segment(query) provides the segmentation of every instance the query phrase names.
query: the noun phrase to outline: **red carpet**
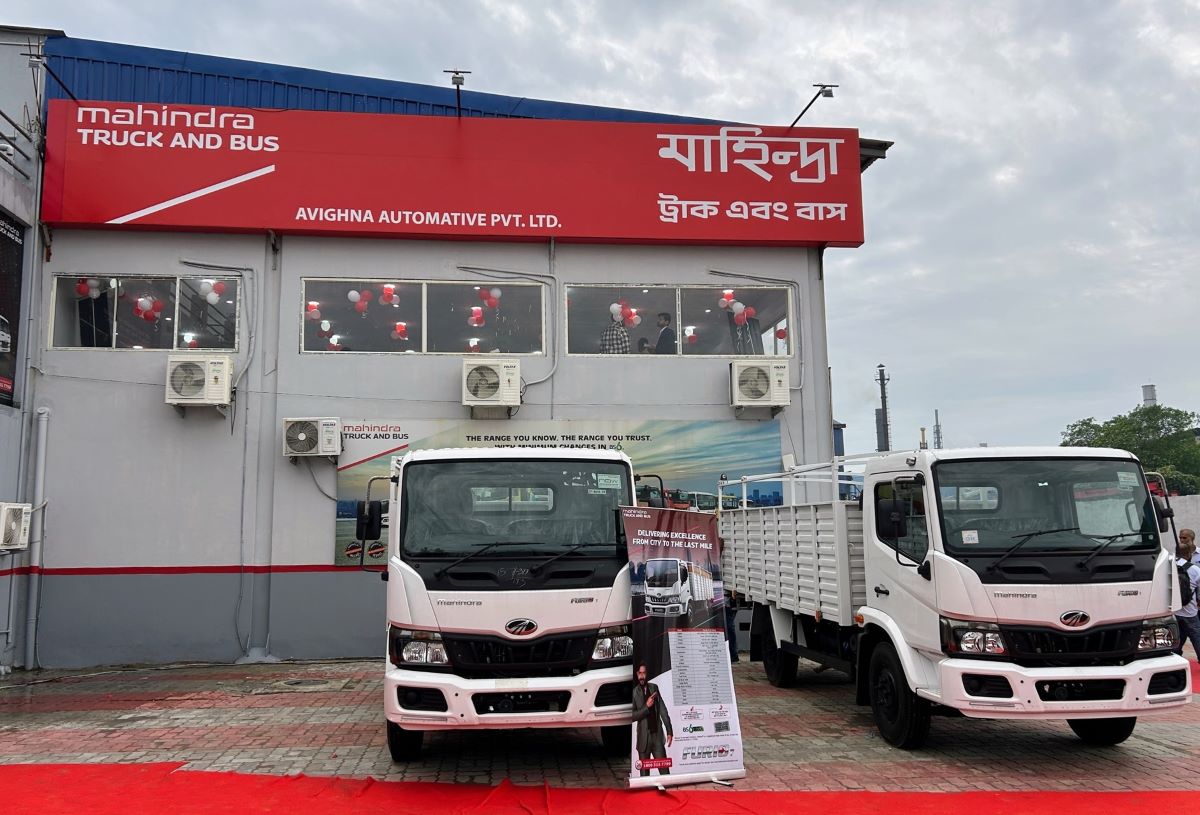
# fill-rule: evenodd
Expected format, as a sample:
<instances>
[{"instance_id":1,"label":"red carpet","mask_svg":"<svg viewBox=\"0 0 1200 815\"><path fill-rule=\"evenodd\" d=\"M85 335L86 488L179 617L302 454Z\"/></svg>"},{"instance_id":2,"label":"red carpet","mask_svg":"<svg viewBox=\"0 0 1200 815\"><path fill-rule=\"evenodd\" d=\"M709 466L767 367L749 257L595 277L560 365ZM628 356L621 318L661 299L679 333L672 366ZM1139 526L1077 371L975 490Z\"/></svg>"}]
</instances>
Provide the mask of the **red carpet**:
<instances>
[{"instance_id":1,"label":"red carpet","mask_svg":"<svg viewBox=\"0 0 1200 815\"><path fill-rule=\"evenodd\" d=\"M520 815L647 812L698 815L725 813L791 813L795 815L827 815L831 813L866 813L870 815L960 815L1016 812L1025 815L1093 815L1097 812L1119 812L1123 815L1160 815L1164 812L1195 812L1199 796L1193 792L969 792L962 793L794 792L676 789L663 794L653 790L553 789L504 783L495 788L429 783L397 783L299 776L286 777L178 770L179 763L121 765L0 765L0 788L5 812L49 814L72 813L127 815L134 813L286 813L290 815L341 815L360 813L440 815L444 813L512 813Z\"/></svg>"}]
</instances>

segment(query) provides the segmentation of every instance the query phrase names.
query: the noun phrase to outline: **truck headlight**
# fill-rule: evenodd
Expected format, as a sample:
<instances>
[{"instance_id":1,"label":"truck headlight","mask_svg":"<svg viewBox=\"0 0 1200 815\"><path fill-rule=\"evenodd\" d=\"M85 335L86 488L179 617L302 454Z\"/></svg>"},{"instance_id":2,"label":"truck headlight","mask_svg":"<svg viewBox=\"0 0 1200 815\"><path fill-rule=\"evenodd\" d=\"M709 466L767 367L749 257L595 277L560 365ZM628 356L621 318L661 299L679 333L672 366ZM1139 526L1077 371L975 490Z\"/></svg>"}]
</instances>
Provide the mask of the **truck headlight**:
<instances>
[{"instance_id":1,"label":"truck headlight","mask_svg":"<svg viewBox=\"0 0 1200 815\"><path fill-rule=\"evenodd\" d=\"M628 625L622 625L602 628L598 633L591 660L596 661L602 661L623 660L632 658L633 650L633 642Z\"/></svg>"},{"instance_id":2,"label":"truck headlight","mask_svg":"<svg viewBox=\"0 0 1200 815\"><path fill-rule=\"evenodd\" d=\"M395 667L418 666L449 666L449 659L440 633L391 627L389 634L389 659Z\"/></svg>"},{"instance_id":3,"label":"truck headlight","mask_svg":"<svg viewBox=\"0 0 1200 815\"><path fill-rule=\"evenodd\" d=\"M997 624L993 623L952 619L942 617L940 622L943 652L949 655L990 656L1002 656L1008 653L1005 641Z\"/></svg>"},{"instance_id":4,"label":"truck headlight","mask_svg":"<svg viewBox=\"0 0 1200 815\"><path fill-rule=\"evenodd\" d=\"M1138 652L1147 651L1172 650L1178 647L1179 641L1178 623L1174 616L1166 616L1162 617L1144 620L1138 643Z\"/></svg>"}]
</instances>

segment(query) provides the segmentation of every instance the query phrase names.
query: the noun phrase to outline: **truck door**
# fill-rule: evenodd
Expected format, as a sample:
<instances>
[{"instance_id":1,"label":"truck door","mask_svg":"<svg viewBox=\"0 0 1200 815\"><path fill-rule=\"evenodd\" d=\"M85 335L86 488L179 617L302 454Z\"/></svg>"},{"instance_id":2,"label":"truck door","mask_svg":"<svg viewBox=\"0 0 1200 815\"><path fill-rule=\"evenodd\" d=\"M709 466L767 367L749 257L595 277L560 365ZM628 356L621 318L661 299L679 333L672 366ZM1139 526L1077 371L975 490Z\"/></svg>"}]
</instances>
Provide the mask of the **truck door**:
<instances>
[{"instance_id":1,"label":"truck door","mask_svg":"<svg viewBox=\"0 0 1200 815\"><path fill-rule=\"evenodd\" d=\"M933 653L940 653L939 615L937 608L935 586L918 572L918 568L926 559L930 549L929 526L926 508L929 504L929 487L913 479L911 472L893 477L882 475L875 481L871 492L873 521L865 531L866 544L867 604L885 612L900 626L909 645ZM898 498L905 523L904 535L890 538L881 537L876 510L880 500Z\"/></svg>"}]
</instances>

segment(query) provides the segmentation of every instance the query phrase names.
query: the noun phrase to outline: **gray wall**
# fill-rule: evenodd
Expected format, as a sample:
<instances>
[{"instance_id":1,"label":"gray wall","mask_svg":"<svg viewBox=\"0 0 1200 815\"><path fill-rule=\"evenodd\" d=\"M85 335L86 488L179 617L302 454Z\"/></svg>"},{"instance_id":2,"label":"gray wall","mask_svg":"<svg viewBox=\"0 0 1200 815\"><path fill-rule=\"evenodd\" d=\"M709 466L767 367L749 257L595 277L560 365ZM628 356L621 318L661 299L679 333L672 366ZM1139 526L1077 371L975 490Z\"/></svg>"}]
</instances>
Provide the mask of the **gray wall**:
<instances>
[{"instance_id":1,"label":"gray wall","mask_svg":"<svg viewBox=\"0 0 1200 815\"><path fill-rule=\"evenodd\" d=\"M458 265L548 274L551 252L547 244L283 238L276 254L265 237L59 230L42 279L42 297L50 303L52 275L114 276L191 274L180 259L246 268L237 368L249 365L230 418L196 407L182 417L163 402L167 351L88 349L43 351L36 404L50 408L45 592L38 636L38 661L46 667L238 657L249 644L264 644L279 657L362 656L381 654L385 587L374 574L301 570L331 562L335 512L332 502L319 493L306 467L293 465L279 453L282 418L313 415L406 420L469 418L460 401L461 356L300 354L299 345L303 277L471 279ZM803 461L832 455L822 289L816 251L789 249L559 245L553 271L565 283L722 285L709 268L797 280L801 293L794 334L798 326L806 376L790 407L779 415L783 448ZM552 380L528 388L519 419L606 419L735 420L728 399L728 359L567 357L558 297L546 297L546 321L554 321L560 363ZM549 355L521 358L525 379L541 378L554 364ZM313 471L328 492L335 488L333 467L318 459Z\"/></svg>"}]
</instances>

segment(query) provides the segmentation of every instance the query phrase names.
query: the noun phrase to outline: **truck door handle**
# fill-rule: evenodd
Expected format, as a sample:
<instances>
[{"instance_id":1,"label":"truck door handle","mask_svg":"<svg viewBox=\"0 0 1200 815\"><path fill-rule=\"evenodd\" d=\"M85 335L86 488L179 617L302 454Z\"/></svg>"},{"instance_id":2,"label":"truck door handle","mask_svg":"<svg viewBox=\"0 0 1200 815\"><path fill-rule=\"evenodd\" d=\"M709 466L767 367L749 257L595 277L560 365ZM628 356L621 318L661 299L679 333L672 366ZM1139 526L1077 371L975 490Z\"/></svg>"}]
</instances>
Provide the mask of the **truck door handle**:
<instances>
[{"instance_id":1,"label":"truck door handle","mask_svg":"<svg viewBox=\"0 0 1200 815\"><path fill-rule=\"evenodd\" d=\"M890 591L886 588L882 586L874 586L874 591L877 596L890 596Z\"/></svg>"}]
</instances>

